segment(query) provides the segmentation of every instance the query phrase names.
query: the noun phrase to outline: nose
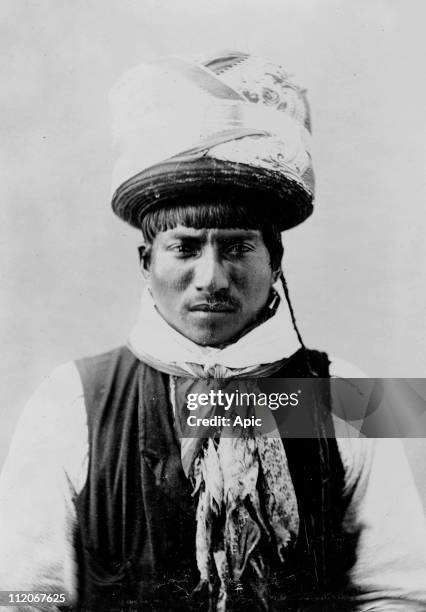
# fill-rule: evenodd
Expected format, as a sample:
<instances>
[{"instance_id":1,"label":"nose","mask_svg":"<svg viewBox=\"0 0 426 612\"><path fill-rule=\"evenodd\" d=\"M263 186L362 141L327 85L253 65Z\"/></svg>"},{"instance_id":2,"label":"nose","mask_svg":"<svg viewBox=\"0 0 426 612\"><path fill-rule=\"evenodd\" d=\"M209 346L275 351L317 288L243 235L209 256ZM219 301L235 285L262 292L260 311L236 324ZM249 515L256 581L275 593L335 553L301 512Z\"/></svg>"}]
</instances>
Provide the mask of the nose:
<instances>
[{"instance_id":1,"label":"nose","mask_svg":"<svg viewBox=\"0 0 426 612\"><path fill-rule=\"evenodd\" d=\"M200 291L217 291L229 288L229 281L226 269L223 261L221 259L219 254L215 248L211 247L204 250L201 256L196 263L196 267L194 273L194 281L196 289Z\"/></svg>"}]
</instances>

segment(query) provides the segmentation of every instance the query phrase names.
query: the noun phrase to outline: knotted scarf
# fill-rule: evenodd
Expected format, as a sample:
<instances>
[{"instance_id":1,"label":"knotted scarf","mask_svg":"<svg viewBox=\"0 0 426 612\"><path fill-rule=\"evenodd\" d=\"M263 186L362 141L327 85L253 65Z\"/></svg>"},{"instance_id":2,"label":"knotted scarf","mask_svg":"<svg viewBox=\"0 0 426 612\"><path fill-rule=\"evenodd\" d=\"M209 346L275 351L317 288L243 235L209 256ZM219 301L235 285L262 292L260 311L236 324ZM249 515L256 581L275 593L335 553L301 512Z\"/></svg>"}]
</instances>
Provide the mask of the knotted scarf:
<instances>
[{"instance_id":1,"label":"knotted scarf","mask_svg":"<svg viewBox=\"0 0 426 612\"><path fill-rule=\"evenodd\" d=\"M284 564L286 547L295 540L298 532L299 518L295 493L289 471L284 447L270 412L268 424L262 419L263 427L255 430L234 426L226 431L219 427L213 436L207 438L185 437L185 400L189 384L192 393L202 392L213 385L211 380L192 380L172 377L171 397L175 412L176 429L181 436L181 454L184 471L194 484L193 495L197 497L196 559L200 575L199 591L207 591L210 601L210 609L219 612L226 611L230 591L241 591L240 596L249 595L244 591L249 590L263 610L268 610L268 576L271 560ZM256 383L242 379L239 385L240 393L257 391ZM223 389L232 371L225 372L225 379L215 380L217 386ZM215 412L215 407L205 406L202 417L212 417ZM231 410L227 415L231 422L235 415ZM250 412L257 414L255 406ZM224 372L221 367L220 373L223 378Z\"/></svg>"}]
</instances>

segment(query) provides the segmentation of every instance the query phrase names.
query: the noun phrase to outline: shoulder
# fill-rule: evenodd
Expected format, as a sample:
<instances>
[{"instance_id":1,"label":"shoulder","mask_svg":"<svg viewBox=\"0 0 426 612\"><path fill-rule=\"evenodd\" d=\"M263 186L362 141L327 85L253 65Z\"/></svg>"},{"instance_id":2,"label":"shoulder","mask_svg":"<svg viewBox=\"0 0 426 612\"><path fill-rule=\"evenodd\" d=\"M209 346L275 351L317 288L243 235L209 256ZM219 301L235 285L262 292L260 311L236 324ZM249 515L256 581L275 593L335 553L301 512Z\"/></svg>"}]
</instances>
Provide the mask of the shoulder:
<instances>
[{"instance_id":1,"label":"shoulder","mask_svg":"<svg viewBox=\"0 0 426 612\"><path fill-rule=\"evenodd\" d=\"M75 419L78 415L78 404L84 399L80 376L74 362L68 362L55 368L41 383L24 407L19 423L21 429L24 424L29 427L34 426L40 433L43 432L46 436L55 423L67 423L69 417Z\"/></svg>"},{"instance_id":2,"label":"shoulder","mask_svg":"<svg viewBox=\"0 0 426 612\"><path fill-rule=\"evenodd\" d=\"M101 354L77 360L76 365L81 381L88 416L90 421L95 411L109 399L109 401L117 400L117 395L121 396L131 382L137 380L137 373L141 362L138 359L130 350L127 346L122 346Z\"/></svg>"},{"instance_id":3,"label":"shoulder","mask_svg":"<svg viewBox=\"0 0 426 612\"><path fill-rule=\"evenodd\" d=\"M75 361L75 365L82 381L85 393L87 390L87 386L95 384L105 378L113 376L119 371L125 371L137 365L139 361L126 345L124 345L97 355L82 358Z\"/></svg>"},{"instance_id":4,"label":"shoulder","mask_svg":"<svg viewBox=\"0 0 426 612\"><path fill-rule=\"evenodd\" d=\"M313 349L307 349L306 351L299 349L292 357L290 361L296 369L302 365L302 369L306 368L306 360L309 359L309 364L314 372L320 377L359 378L365 378L366 374L358 367L346 360L336 356L330 355L324 351Z\"/></svg>"},{"instance_id":5,"label":"shoulder","mask_svg":"<svg viewBox=\"0 0 426 612\"><path fill-rule=\"evenodd\" d=\"M50 420L63 419L68 413L75 419L78 414L77 406L84 402L85 394L84 377L91 373L100 375L118 364L125 366L134 362L135 358L127 347L122 346L104 353L67 362L56 367L40 384L27 403L21 417L29 422L33 416L39 422L45 418Z\"/></svg>"},{"instance_id":6,"label":"shoulder","mask_svg":"<svg viewBox=\"0 0 426 612\"><path fill-rule=\"evenodd\" d=\"M366 378L367 374L356 365L340 357L334 356L329 356L330 366L330 377L349 378Z\"/></svg>"},{"instance_id":7,"label":"shoulder","mask_svg":"<svg viewBox=\"0 0 426 612\"><path fill-rule=\"evenodd\" d=\"M65 471L74 487L79 488L84 477L84 467L87 456L87 421L85 411L84 396L79 374L74 362L68 362L55 368L42 382L27 402L19 418L3 470L12 474L30 474L33 469L39 469L42 465L47 474L56 474Z\"/></svg>"},{"instance_id":8,"label":"shoulder","mask_svg":"<svg viewBox=\"0 0 426 612\"><path fill-rule=\"evenodd\" d=\"M86 368L86 373L93 371L98 373L98 380L102 380L101 371L108 371L107 364L120 363L125 365L124 370L128 371L127 363L135 360L124 346L99 355L65 363L55 368L40 384L25 405L17 424L2 472L3 478L6 471L10 473L15 480L20 481L16 474L31 473L32 466L46 466L42 469L65 472L75 491L81 490L87 474L89 447L89 425L87 407L90 398L87 394L90 390L90 385L85 387L82 372Z\"/></svg>"},{"instance_id":9,"label":"shoulder","mask_svg":"<svg viewBox=\"0 0 426 612\"><path fill-rule=\"evenodd\" d=\"M361 434L362 418L354 418L359 415L352 414L351 407L358 405L352 394L357 396L360 390L357 385L356 379L367 379L367 374L355 364L337 356L329 355L330 364L329 369L330 377L348 380L347 384L331 384L333 412L333 419L338 446L345 472L346 490L352 490L369 472L375 446L375 440L366 438Z\"/></svg>"}]
</instances>

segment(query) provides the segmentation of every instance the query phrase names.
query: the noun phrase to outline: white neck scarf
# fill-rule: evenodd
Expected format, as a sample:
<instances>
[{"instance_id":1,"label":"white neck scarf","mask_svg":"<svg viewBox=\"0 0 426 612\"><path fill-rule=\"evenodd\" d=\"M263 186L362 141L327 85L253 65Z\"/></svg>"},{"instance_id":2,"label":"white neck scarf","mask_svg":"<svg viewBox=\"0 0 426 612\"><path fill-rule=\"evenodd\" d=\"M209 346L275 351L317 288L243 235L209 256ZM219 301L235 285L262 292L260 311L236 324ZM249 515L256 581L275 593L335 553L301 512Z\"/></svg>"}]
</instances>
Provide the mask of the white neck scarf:
<instances>
[{"instance_id":1,"label":"white neck scarf","mask_svg":"<svg viewBox=\"0 0 426 612\"><path fill-rule=\"evenodd\" d=\"M263 366L267 366L286 359L299 349L300 345L293 327L289 311L285 300L281 298L276 312L273 316L250 331L235 342L223 348L207 347L196 344L172 328L159 313L148 290L145 288L142 295L138 320L128 339L128 347L138 359L168 374L201 377L208 375L224 378L232 374L241 376L258 371Z\"/></svg>"}]
</instances>

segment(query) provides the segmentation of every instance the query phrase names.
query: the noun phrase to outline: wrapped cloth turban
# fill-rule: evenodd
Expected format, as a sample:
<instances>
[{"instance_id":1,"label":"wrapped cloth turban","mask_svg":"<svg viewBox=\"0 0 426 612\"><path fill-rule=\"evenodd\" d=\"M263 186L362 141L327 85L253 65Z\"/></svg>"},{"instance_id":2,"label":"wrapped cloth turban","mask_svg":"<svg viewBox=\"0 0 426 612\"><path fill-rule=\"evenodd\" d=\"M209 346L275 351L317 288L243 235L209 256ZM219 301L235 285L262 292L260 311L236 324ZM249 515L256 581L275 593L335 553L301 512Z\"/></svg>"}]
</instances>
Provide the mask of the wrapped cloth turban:
<instances>
[{"instance_id":1,"label":"wrapped cloth turban","mask_svg":"<svg viewBox=\"0 0 426 612\"><path fill-rule=\"evenodd\" d=\"M222 199L261 206L267 216L271 215L282 231L303 222L311 214L314 191L314 178L309 150L310 134L309 110L304 91L293 83L286 72L278 65L247 54L228 52L199 62L177 58L137 66L125 75L112 90L110 99L113 112L113 133L115 153L112 206L117 215L135 227L140 227L142 217L156 206Z\"/></svg>"}]
</instances>

